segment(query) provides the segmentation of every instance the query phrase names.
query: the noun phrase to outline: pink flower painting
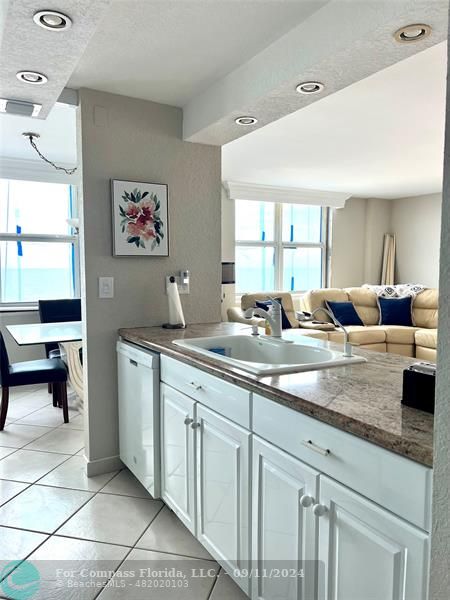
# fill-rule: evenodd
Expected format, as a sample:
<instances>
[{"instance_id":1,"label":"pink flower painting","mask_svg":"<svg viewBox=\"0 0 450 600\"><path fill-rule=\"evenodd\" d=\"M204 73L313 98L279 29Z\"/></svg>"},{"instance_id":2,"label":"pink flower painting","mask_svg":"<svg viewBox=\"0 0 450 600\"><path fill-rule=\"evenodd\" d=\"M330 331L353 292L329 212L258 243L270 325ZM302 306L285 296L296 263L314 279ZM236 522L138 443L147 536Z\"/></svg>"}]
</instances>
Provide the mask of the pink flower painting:
<instances>
[{"instance_id":1,"label":"pink flower painting","mask_svg":"<svg viewBox=\"0 0 450 600\"><path fill-rule=\"evenodd\" d=\"M118 207L120 218L120 226L122 234L126 234L126 240L129 244L133 244L138 248L155 250L161 243L164 238L164 224L161 217L161 204L156 193L147 191L142 191L135 187L132 191L124 191L121 197L123 202L119 202Z\"/></svg>"},{"instance_id":2,"label":"pink flower painting","mask_svg":"<svg viewBox=\"0 0 450 600\"><path fill-rule=\"evenodd\" d=\"M150 183L112 179L111 181L113 228L112 250L114 256L142 256L165 257L169 256L169 200L167 184L157 183Z\"/></svg>"}]
</instances>

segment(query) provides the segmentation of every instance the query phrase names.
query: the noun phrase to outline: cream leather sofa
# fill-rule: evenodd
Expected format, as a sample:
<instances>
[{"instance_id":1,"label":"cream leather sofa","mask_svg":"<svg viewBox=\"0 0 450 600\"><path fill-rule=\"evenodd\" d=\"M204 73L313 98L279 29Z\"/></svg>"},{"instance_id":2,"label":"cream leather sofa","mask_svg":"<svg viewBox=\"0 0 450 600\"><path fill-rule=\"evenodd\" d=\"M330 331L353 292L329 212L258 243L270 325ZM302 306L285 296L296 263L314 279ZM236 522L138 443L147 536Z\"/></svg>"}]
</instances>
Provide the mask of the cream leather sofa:
<instances>
[{"instance_id":1,"label":"cream leather sofa","mask_svg":"<svg viewBox=\"0 0 450 600\"><path fill-rule=\"evenodd\" d=\"M378 326L379 312L376 294L366 288L355 287L346 289L330 288L311 290L304 295L300 302L300 309L310 312L325 305L325 301L352 301L365 326L348 326L350 342L358 345L362 348L380 352L390 352L433 362L436 361L438 306L438 290L428 289L419 294L413 302L413 311L414 327L392 326ZM343 342L343 334L341 330L326 331L302 329L296 317L292 296L285 292L272 292L269 296L280 297L287 316L293 327L299 329L298 334L335 342ZM256 323L263 328L264 320L259 318L245 319L242 314L246 309L255 306L255 300L267 300L268 293L254 293L241 296L241 308L228 308L228 321L250 324ZM316 318L325 321L331 321L325 313L317 313Z\"/></svg>"},{"instance_id":2,"label":"cream leather sofa","mask_svg":"<svg viewBox=\"0 0 450 600\"><path fill-rule=\"evenodd\" d=\"M301 299L301 309L310 312L325 305L325 301L351 301L365 326L347 326L351 343L359 344L361 347L381 352L389 352L434 362L436 361L438 306L438 291L434 289L428 289L417 295L413 302L413 315L414 327L378 325L379 319L379 313L376 294L367 288L358 287L345 289L329 288L309 291ZM337 330L327 334L329 341L342 341L343 333ZM326 314L319 312L316 317L326 321L330 320Z\"/></svg>"}]
</instances>

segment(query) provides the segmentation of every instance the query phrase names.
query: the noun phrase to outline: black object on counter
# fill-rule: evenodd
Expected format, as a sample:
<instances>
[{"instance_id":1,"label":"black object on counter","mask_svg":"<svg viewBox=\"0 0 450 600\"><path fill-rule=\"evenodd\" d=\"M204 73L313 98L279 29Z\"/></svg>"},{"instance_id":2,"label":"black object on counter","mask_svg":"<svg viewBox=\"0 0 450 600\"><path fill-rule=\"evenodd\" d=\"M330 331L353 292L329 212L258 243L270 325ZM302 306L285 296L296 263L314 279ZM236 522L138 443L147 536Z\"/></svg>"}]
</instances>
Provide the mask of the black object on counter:
<instances>
[{"instance_id":1,"label":"black object on counter","mask_svg":"<svg viewBox=\"0 0 450 600\"><path fill-rule=\"evenodd\" d=\"M434 414L435 400L435 374L436 370L435 366L427 363L418 363L404 370L403 375L403 385L402 404L410 407Z\"/></svg>"}]
</instances>

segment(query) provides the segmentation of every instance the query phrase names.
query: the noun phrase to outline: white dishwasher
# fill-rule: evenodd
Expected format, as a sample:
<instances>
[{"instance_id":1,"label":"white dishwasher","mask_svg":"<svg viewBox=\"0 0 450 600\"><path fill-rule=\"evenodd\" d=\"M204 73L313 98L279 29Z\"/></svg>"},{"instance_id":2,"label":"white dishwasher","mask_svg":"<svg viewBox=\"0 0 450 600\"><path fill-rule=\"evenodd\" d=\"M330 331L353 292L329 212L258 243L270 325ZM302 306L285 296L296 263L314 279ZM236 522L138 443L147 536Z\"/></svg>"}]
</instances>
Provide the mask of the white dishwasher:
<instances>
[{"instance_id":1,"label":"white dishwasher","mask_svg":"<svg viewBox=\"0 0 450 600\"><path fill-rule=\"evenodd\" d=\"M159 392L160 384L159 369L160 359L158 354L123 341L118 341L116 346L118 361L118 394L120 459L133 473L154 498L160 497L160 441Z\"/></svg>"}]
</instances>

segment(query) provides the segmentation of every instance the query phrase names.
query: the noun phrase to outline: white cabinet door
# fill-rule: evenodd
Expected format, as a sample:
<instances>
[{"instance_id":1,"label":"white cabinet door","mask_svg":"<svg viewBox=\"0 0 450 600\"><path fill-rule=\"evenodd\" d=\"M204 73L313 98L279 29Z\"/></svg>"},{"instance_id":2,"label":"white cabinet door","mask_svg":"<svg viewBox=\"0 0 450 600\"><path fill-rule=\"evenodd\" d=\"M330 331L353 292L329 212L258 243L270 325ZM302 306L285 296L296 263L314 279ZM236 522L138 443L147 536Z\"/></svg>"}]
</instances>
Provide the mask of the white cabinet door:
<instances>
[{"instance_id":1,"label":"white cabinet door","mask_svg":"<svg viewBox=\"0 0 450 600\"><path fill-rule=\"evenodd\" d=\"M248 568L250 535L249 526L250 492L249 469L249 454L250 432L236 425L227 419L198 404L196 421L199 426L197 430L197 536L201 543L210 551L212 555L226 567L230 575L233 575L233 569ZM248 580L237 578L237 582L244 590L248 589Z\"/></svg>"},{"instance_id":2,"label":"white cabinet door","mask_svg":"<svg viewBox=\"0 0 450 600\"><path fill-rule=\"evenodd\" d=\"M195 460L194 431L191 426L194 420L194 408L195 402L190 398L162 383L161 390L161 473L162 498L168 505L195 535Z\"/></svg>"},{"instance_id":3,"label":"white cabinet door","mask_svg":"<svg viewBox=\"0 0 450 600\"><path fill-rule=\"evenodd\" d=\"M311 600L315 598L316 571L316 520L312 511L312 505L316 502L319 473L303 463L268 443L253 437L253 520L252 567L258 576L252 576L252 598L260 600ZM306 506L300 504L300 498Z\"/></svg>"},{"instance_id":4,"label":"white cabinet door","mask_svg":"<svg viewBox=\"0 0 450 600\"><path fill-rule=\"evenodd\" d=\"M319 600L425 600L427 596L428 544L428 535L384 509L325 476L320 477L320 507L327 510L322 516L317 517L319 525L319 559L324 562L325 570L324 577L319 577ZM411 490L411 502L415 500Z\"/></svg>"}]
</instances>

